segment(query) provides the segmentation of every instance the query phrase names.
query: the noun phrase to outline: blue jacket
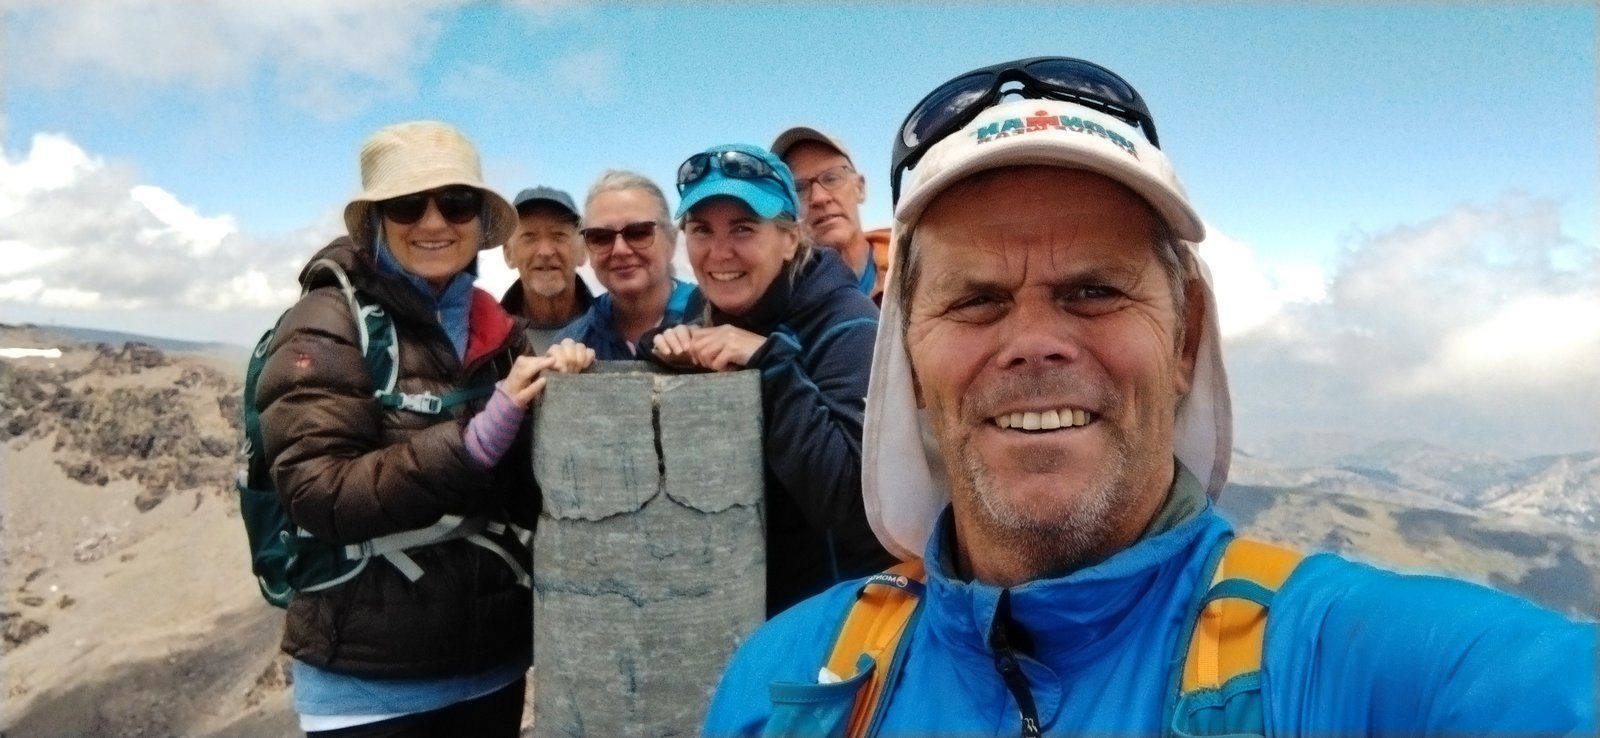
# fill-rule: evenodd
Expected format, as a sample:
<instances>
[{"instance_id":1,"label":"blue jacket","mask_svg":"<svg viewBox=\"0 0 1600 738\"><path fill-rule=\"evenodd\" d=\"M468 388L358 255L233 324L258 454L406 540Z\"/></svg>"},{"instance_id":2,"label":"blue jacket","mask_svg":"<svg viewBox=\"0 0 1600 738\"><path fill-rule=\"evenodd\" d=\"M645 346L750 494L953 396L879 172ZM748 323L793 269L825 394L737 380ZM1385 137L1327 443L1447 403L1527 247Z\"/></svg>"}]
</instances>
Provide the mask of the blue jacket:
<instances>
[{"instance_id":1,"label":"blue jacket","mask_svg":"<svg viewBox=\"0 0 1600 738\"><path fill-rule=\"evenodd\" d=\"M1593 735L1595 731L1596 631L1594 624L1577 624L1515 598L1457 580L1393 574L1325 554L1306 559L1272 600L1263 660L1266 735L1358 736L1363 735ZM1090 568L1010 589L1008 596L1013 641L1032 641L1020 661L1045 735L1161 735L1166 727L1171 670L1182 664L1178 644L1194 615L1192 601L1210 552L1228 537L1232 527L1207 504L1201 513ZM988 644L1003 590L952 577L948 509L926 548L929 577L923 610L912 626L900 680L893 689L880 735L1020 735L1019 707L996 671L996 654ZM807 711L832 701L847 713L855 683L815 684L860 581L834 587L768 623L737 651L717 691L707 720L706 735L758 735L774 712L774 698L805 702Z\"/></svg>"},{"instance_id":2,"label":"blue jacket","mask_svg":"<svg viewBox=\"0 0 1600 738\"><path fill-rule=\"evenodd\" d=\"M752 356L747 367L761 371L764 458L766 463L767 599L769 616L837 583L879 572L896 561L881 545L866 520L861 491L861 445L863 414L878 316L877 307L857 288L858 278L832 249L820 248L794 272L792 284L787 271L779 275L759 301L739 317L713 310L712 320L769 337Z\"/></svg>"},{"instance_id":3,"label":"blue jacket","mask_svg":"<svg viewBox=\"0 0 1600 738\"><path fill-rule=\"evenodd\" d=\"M595 298L587 311L566 326L552 339L552 343L559 343L562 339L571 338L594 350L598 360L638 360L629 343L617 331L614 324L612 296L608 293ZM659 326L666 327L681 324L703 311L704 301L699 291L693 284L674 279L672 292Z\"/></svg>"}]
</instances>

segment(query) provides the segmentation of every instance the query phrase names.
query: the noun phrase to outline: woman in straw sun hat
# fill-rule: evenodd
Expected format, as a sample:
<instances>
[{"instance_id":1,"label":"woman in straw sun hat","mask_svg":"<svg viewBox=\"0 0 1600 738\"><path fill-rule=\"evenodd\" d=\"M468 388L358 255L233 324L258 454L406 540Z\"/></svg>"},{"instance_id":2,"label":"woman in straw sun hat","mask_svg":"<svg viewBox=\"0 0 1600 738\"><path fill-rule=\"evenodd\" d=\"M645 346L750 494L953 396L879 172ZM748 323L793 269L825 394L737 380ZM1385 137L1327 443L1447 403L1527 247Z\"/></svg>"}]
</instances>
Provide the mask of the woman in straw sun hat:
<instances>
[{"instance_id":1,"label":"woman in straw sun hat","mask_svg":"<svg viewBox=\"0 0 1600 738\"><path fill-rule=\"evenodd\" d=\"M301 274L304 296L283 317L270 343L255 398L273 482L292 521L315 545L369 552L348 575L297 591L288 607L282 649L292 657L296 712L309 736L518 735L530 652L529 556L524 540L540 505L527 454L525 410L542 390L546 371L578 371L589 363L589 351L568 343L541 357L523 356L523 331L490 294L474 288L477 252L505 242L517 219L513 208L482 182L479 158L472 144L455 128L438 122L408 122L378 130L360 150L361 189L344 210L348 233L319 252ZM389 340L389 372L375 372L372 356Z\"/></svg>"}]
</instances>

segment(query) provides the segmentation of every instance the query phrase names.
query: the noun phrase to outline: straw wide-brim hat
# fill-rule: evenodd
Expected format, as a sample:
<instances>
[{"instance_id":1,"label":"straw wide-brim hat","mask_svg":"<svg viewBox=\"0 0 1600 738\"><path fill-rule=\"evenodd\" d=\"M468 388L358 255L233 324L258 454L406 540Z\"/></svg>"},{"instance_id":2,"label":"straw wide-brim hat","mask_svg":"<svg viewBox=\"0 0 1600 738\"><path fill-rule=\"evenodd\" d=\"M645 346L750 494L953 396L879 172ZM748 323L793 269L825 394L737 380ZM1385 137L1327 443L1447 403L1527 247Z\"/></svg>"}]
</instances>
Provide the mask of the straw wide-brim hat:
<instances>
[{"instance_id":1,"label":"straw wide-brim hat","mask_svg":"<svg viewBox=\"0 0 1600 738\"><path fill-rule=\"evenodd\" d=\"M415 121L384 127L368 138L360 152L362 191L349 202L343 213L350 237L358 244L372 244L372 208L377 201L452 185L467 185L484 191L488 213L481 249L499 246L508 240L517 225L517 213L507 201L483 182L479 155L474 146L459 130L447 124L433 121Z\"/></svg>"}]
</instances>

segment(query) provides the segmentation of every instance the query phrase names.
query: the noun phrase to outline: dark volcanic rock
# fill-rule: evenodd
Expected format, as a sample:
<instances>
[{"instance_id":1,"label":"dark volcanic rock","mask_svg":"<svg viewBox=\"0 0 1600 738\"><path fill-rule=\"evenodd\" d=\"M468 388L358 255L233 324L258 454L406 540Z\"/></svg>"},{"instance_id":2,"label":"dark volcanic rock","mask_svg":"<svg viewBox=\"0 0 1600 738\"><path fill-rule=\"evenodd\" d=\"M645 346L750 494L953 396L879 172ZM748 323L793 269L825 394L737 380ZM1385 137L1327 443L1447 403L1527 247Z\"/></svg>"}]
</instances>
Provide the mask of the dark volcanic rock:
<instances>
[{"instance_id":1,"label":"dark volcanic rock","mask_svg":"<svg viewBox=\"0 0 1600 738\"><path fill-rule=\"evenodd\" d=\"M85 484L104 486L117 479L135 480L143 489L133 502L140 511L152 509L173 491L199 488L224 493L233 474L234 452L240 427L240 389L238 380L204 363L170 357L148 344L129 342L118 348L103 343L95 347L86 370L59 370L36 364L0 363L0 440L53 438L54 461L68 477ZM177 370L165 370L147 380L107 379L175 365ZM208 415L213 407L227 424L221 427Z\"/></svg>"}]
</instances>

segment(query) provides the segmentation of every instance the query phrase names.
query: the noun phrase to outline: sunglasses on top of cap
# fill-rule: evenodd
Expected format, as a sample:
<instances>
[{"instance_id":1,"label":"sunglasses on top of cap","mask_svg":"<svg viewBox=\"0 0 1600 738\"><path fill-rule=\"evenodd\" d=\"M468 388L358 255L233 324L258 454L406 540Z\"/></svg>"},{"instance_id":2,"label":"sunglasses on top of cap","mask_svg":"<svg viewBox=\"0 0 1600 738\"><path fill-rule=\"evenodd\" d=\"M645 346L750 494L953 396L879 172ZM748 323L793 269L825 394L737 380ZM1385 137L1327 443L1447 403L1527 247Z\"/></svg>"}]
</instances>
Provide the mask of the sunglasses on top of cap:
<instances>
[{"instance_id":1,"label":"sunglasses on top of cap","mask_svg":"<svg viewBox=\"0 0 1600 738\"><path fill-rule=\"evenodd\" d=\"M706 177L714 167L721 170L725 176L738 179L769 179L782 185L787 186L770 164L757 156L738 150L713 151L692 155L679 166L677 178L677 189L681 195L687 186Z\"/></svg>"},{"instance_id":2,"label":"sunglasses on top of cap","mask_svg":"<svg viewBox=\"0 0 1600 738\"><path fill-rule=\"evenodd\" d=\"M424 218L430 199L435 203L441 216L447 221L458 225L468 223L482 212L484 201L483 192L473 187L455 186L437 190L415 193L379 201L377 205L383 217L399 225L411 225Z\"/></svg>"},{"instance_id":3,"label":"sunglasses on top of cap","mask_svg":"<svg viewBox=\"0 0 1600 738\"><path fill-rule=\"evenodd\" d=\"M1060 100L1077 104L1118 117L1141 131L1150 144L1160 148L1154 121L1143 98L1126 80L1108 69L1088 61L1065 57L1034 57L994 65L970 71L941 84L914 106L898 130L891 157L891 201L898 203L902 175L915 165L933 144L959 130L986 109L998 105L1007 94L1018 94L1024 98Z\"/></svg>"}]
</instances>

